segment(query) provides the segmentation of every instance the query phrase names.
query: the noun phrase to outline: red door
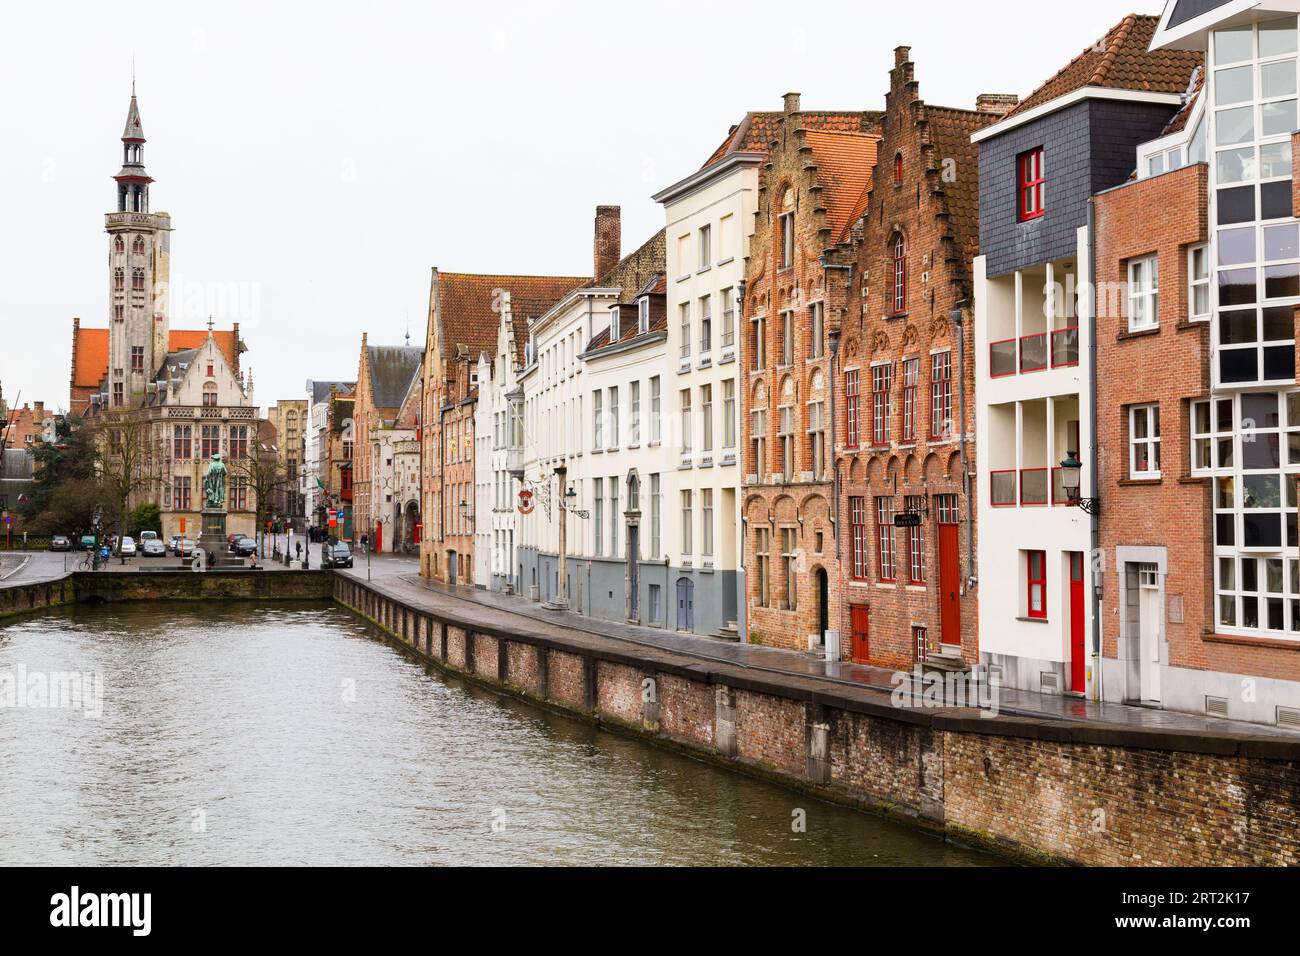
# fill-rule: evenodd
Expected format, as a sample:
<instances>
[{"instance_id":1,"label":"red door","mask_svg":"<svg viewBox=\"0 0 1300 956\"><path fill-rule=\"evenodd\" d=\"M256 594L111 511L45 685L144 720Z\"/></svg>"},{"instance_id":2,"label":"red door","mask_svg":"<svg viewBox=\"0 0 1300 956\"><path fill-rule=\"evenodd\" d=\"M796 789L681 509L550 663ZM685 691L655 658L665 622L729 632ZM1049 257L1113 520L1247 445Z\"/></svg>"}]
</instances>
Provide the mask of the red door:
<instances>
[{"instance_id":1,"label":"red door","mask_svg":"<svg viewBox=\"0 0 1300 956\"><path fill-rule=\"evenodd\" d=\"M960 592L959 527L956 523L940 523L938 527L939 535L939 568L941 644L957 647L961 645Z\"/></svg>"},{"instance_id":2,"label":"red door","mask_svg":"<svg viewBox=\"0 0 1300 956\"><path fill-rule=\"evenodd\" d=\"M382 524L376 524L373 538L372 547L373 551L377 553L382 552Z\"/></svg>"},{"instance_id":3,"label":"red door","mask_svg":"<svg viewBox=\"0 0 1300 956\"><path fill-rule=\"evenodd\" d=\"M851 650L851 658L853 662L863 664L869 663L869 607L862 605L852 605L851 610L851 627L852 631Z\"/></svg>"},{"instance_id":4,"label":"red door","mask_svg":"<svg viewBox=\"0 0 1300 956\"><path fill-rule=\"evenodd\" d=\"M1070 594L1071 690L1077 693L1086 693L1085 667L1083 554L1075 552L1070 554Z\"/></svg>"}]
</instances>

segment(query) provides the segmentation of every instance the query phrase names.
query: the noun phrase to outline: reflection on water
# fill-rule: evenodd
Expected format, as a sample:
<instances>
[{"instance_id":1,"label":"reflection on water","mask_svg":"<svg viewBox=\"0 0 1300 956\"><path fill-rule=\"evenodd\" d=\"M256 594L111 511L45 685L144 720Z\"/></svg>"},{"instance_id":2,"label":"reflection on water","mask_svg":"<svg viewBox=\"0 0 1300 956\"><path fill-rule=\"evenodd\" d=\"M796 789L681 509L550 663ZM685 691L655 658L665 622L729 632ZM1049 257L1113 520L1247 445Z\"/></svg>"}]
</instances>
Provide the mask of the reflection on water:
<instances>
[{"instance_id":1,"label":"reflection on water","mask_svg":"<svg viewBox=\"0 0 1300 956\"><path fill-rule=\"evenodd\" d=\"M829 805L494 695L428 671L384 642L373 628L341 608L319 604L282 606L145 604L56 611L0 626L0 676L85 672L103 677L102 716L87 718L81 709L28 707L0 710L0 864L628 864L973 865L997 862L892 822ZM806 833L791 832L797 810L806 811Z\"/></svg>"}]
</instances>

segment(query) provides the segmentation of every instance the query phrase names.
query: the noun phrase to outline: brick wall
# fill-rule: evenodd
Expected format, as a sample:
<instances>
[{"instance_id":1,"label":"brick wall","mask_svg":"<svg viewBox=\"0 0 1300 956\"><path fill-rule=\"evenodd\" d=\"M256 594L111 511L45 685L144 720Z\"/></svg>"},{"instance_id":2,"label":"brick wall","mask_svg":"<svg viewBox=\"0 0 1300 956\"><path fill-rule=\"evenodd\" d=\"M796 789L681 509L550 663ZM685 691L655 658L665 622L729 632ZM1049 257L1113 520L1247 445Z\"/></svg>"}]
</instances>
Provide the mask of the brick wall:
<instances>
[{"instance_id":1,"label":"brick wall","mask_svg":"<svg viewBox=\"0 0 1300 956\"><path fill-rule=\"evenodd\" d=\"M1096 198L1097 348L1097 450L1099 465L1099 496L1105 504L1101 518L1101 546L1106 559L1103 580L1103 655L1117 657L1121 614L1116 546L1148 546L1169 548L1169 573L1165 583L1166 602L1181 601L1183 621L1165 620L1170 665L1201 669L1228 661L1202 638L1213 627L1211 481L1190 477L1190 401L1209 395L1209 323L1189 323L1187 249L1207 239L1206 198L1208 167L1199 165L1136 182L1103 194ZM1131 481L1128 454L1128 411L1134 404L1159 404L1161 424L1161 479ZM1129 260L1153 254L1158 257L1160 274L1159 325L1152 331L1129 333L1125 295ZM1159 376L1138 374L1139 370L1159 368Z\"/></svg>"},{"instance_id":2,"label":"brick wall","mask_svg":"<svg viewBox=\"0 0 1300 956\"><path fill-rule=\"evenodd\" d=\"M991 121L991 116L927 106L921 98L913 64L902 48L892 73L868 210L847 248L854 270L839 365L843 372L858 374L857 431L848 433L846 374L836 376L838 419L837 452L842 478L840 554L843 579L838 626L845 658L853 656L852 607L867 607L870 622L866 656L859 650L854 659L888 667L909 668L917 658L913 628L924 628L928 644L959 646L968 663L978 660L976 596L964 584L974 572L967 557L974 549L973 501L967 498L959 438L974 431L974 325L969 321L971 252L958 230L958 219L974 215L974 202L961 203L960 190L978 188L978 170L970 149L952 149L952 143ZM895 570L890 581L882 572L878 545L877 498L892 499L895 512L903 513L908 496L922 497L928 504L921 531L921 572L918 581L911 580L909 531L891 530ZM958 499L957 567L959 627L946 634L941 629L938 494ZM947 352L951 377L951 422L946 434L931 435L932 355ZM873 367L884 366L890 375L887 440L877 445L873 431ZM854 581L851 498L863 498L866 515L866 576ZM918 369L913 416L915 437L903 440L904 362L915 359ZM896 312L894 296L895 241L901 236L906 244L905 309ZM975 473L975 442L967 442L967 468ZM966 320L957 328L950 315L963 308ZM902 178L896 174L896 156L902 158ZM964 222L972 240L977 224Z\"/></svg>"},{"instance_id":3,"label":"brick wall","mask_svg":"<svg viewBox=\"0 0 1300 956\"><path fill-rule=\"evenodd\" d=\"M745 542L748 640L791 649L806 649L808 637L821 631L821 574L827 577L829 596L828 619L832 628L838 617L840 572L834 547L830 362L829 347L813 356L811 308L818 302L823 306L827 330L838 328L845 306L845 290L828 281L818 258L834 245L825 205L830 201L819 181L813 152L803 128L798 96L790 93L766 164L761 168L757 221L746 266L747 288L741 329L742 399L741 428L746 485L742 514L747 522ZM791 481L772 480L781 470L780 407L792 407L794 452ZM759 527L769 529L771 578L766 603L762 600L753 561ZM809 402L823 403L826 454L821 474L814 474L813 441L809 428ZM766 409L766 464L761 475L755 456L752 412L758 408ZM795 532L796 574L792 589L781 556L782 530ZM784 268L780 216L794 213L792 265ZM793 311L792 363L783 364L781 313ZM754 320L762 318L764 330L764 367L755 368ZM874 121L863 114L864 131L876 132Z\"/></svg>"}]
</instances>

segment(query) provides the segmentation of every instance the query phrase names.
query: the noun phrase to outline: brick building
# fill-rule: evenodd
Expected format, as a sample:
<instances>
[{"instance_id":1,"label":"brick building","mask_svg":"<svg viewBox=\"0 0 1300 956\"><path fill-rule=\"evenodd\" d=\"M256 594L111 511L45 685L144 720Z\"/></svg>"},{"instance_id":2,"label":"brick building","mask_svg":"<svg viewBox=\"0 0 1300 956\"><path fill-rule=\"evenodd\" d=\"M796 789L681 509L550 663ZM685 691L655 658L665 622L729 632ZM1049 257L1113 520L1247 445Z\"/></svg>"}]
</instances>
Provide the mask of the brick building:
<instances>
[{"instance_id":1,"label":"brick building","mask_svg":"<svg viewBox=\"0 0 1300 956\"><path fill-rule=\"evenodd\" d=\"M1099 483L1103 616L1102 697L1283 726L1300 726L1300 514L1295 484L1300 476L1300 394L1297 390L1296 312L1300 305L1300 218L1294 183L1300 43L1294 4L1262 2L1243 15L1241 5L1170 0L1152 35L1153 52L1204 59L1204 76L1191 85L1194 97L1165 128L1135 149L1136 178L1094 200L1096 216ZM1133 373L1157 367L1159 376Z\"/></svg>"},{"instance_id":2,"label":"brick building","mask_svg":"<svg viewBox=\"0 0 1300 956\"><path fill-rule=\"evenodd\" d=\"M419 376L424 353L423 348L408 346L368 346L367 334L363 332L353 413L354 455L351 479L356 518L356 535L367 535L371 547L376 551L392 550L384 544L385 533L392 534L394 524L390 498L394 494L390 464L392 439L387 433L392 430L414 379Z\"/></svg>"},{"instance_id":3,"label":"brick building","mask_svg":"<svg viewBox=\"0 0 1300 956\"><path fill-rule=\"evenodd\" d=\"M421 457L424 486L421 575L442 581L473 583L476 485L474 450L478 363L483 354L496 355L502 308L511 308L517 338L524 338L528 321L546 312L561 296L587 280L583 278L487 275L442 272L434 267L431 282L428 328L422 364L425 381Z\"/></svg>"},{"instance_id":4,"label":"brick building","mask_svg":"<svg viewBox=\"0 0 1300 956\"><path fill-rule=\"evenodd\" d=\"M1103 463L1094 425L1094 391L1102 381L1091 360L1095 335L1089 295L1093 254L1089 202L1095 194L1125 182L1133 173L1138 145L1160 135L1180 109L1200 58L1194 53L1151 52L1148 48L1157 23L1154 17L1127 16L1044 83L999 122L975 134L980 160L980 254L975 263L976 427L983 451L978 459L978 565L983 570L979 602L981 659L1004 685L1024 690L1097 696L1101 618L1092 579L1098 531L1096 464ZM1154 216L1147 209L1138 214L1139 229L1149 230ZM1072 460L1082 465L1068 471L1062 465Z\"/></svg>"},{"instance_id":5,"label":"brick building","mask_svg":"<svg viewBox=\"0 0 1300 956\"><path fill-rule=\"evenodd\" d=\"M971 479L975 463L973 329L970 319L971 263L978 241L978 160L969 137L1015 105L1015 97L984 96L975 110L934 106L922 100L907 46L897 48L881 124L876 167L863 202L843 228L835 261L849 265L850 289L836 362L836 466L840 482L838 546L841 600L837 625L844 636L844 656L865 663L908 669L919 659L949 657L958 667L976 662L977 636L974 506Z\"/></svg>"},{"instance_id":6,"label":"brick building","mask_svg":"<svg viewBox=\"0 0 1300 956\"><path fill-rule=\"evenodd\" d=\"M768 153L761 170L755 225L748 256L741 328L742 408L745 486L741 513L745 531L748 641L793 649L820 646L841 616L832 441L835 429L830 346L843 321L847 291L839 269L825 267L821 257L835 246L847 224L860 213L875 161L881 114L873 112L803 114L798 93L789 93L781 114L751 114L733 135L750 141L744 148Z\"/></svg>"}]
</instances>

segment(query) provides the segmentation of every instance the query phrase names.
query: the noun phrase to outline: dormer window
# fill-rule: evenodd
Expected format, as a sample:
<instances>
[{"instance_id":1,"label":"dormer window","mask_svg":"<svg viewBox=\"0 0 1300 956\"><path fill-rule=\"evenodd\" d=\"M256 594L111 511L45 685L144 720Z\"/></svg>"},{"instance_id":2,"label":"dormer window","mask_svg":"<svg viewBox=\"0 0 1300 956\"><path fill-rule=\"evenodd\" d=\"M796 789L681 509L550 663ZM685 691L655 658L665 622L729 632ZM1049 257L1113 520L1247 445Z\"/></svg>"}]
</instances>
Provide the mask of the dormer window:
<instances>
[{"instance_id":1,"label":"dormer window","mask_svg":"<svg viewBox=\"0 0 1300 956\"><path fill-rule=\"evenodd\" d=\"M1044 199L1045 185L1043 148L1039 147L1020 155L1017 160L1018 174L1018 209L1020 221L1029 221L1043 216L1045 211Z\"/></svg>"},{"instance_id":2,"label":"dormer window","mask_svg":"<svg viewBox=\"0 0 1300 956\"><path fill-rule=\"evenodd\" d=\"M613 306L610 311L610 333L609 337L610 343L617 341L620 336L620 310L618 306Z\"/></svg>"},{"instance_id":3,"label":"dormer window","mask_svg":"<svg viewBox=\"0 0 1300 956\"><path fill-rule=\"evenodd\" d=\"M648 296L644 296L639 300L638 307L638 328L640 333L645 333L649 331L649 300Z\"/></svg>"}]
</instances>

